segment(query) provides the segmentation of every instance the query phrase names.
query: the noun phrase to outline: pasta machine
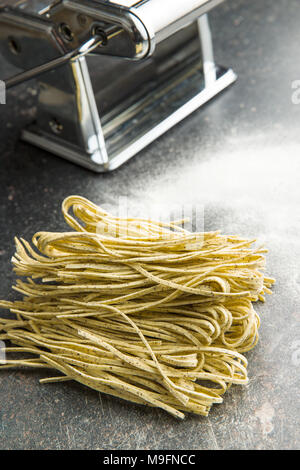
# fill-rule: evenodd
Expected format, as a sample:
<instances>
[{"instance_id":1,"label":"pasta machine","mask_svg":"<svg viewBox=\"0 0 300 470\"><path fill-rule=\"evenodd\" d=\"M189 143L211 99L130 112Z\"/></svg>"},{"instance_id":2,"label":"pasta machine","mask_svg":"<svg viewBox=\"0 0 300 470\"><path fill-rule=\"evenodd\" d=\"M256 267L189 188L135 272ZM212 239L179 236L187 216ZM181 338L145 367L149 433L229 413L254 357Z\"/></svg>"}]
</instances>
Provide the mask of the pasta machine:
<instances>
[{"instance_id":1,"label":"pasta machine","mask_svg":"<svg viewBox=\"0 0 300 470\"><path fill-rule=\"evenodd\" d=\"M224 0L52 0L0 1L0 52L8 62L22 70L18 75L4 80L7 88L33 78L37 78L38 100L36 119L22 131L22 139L41 148L98 172L115 169L173 126L235 81L236 77L233 70L215 65L211 33L208 21L208 12Z\"/></svg>"}]
</instances>

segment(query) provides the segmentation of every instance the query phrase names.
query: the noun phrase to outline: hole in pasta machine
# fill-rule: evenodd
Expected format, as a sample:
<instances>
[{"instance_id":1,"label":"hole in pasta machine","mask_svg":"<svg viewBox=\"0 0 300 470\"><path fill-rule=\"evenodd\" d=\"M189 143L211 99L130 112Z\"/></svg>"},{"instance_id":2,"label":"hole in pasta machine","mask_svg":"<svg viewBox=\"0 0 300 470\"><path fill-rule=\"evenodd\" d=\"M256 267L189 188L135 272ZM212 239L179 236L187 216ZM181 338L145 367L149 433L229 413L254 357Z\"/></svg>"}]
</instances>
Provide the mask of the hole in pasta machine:
<instances>
[{"instance_id":1,"label":"hole in pasta machine","mask_svg":"<svg viewBox=\"0 0 300 470\"><path fill-rule=\"evenodd\" d=\"M62 133L63 129L63 125L55 118L52 118L49 122L49 126L53 133L57 134L57 135Z\"/></svg>"}]
</instances>

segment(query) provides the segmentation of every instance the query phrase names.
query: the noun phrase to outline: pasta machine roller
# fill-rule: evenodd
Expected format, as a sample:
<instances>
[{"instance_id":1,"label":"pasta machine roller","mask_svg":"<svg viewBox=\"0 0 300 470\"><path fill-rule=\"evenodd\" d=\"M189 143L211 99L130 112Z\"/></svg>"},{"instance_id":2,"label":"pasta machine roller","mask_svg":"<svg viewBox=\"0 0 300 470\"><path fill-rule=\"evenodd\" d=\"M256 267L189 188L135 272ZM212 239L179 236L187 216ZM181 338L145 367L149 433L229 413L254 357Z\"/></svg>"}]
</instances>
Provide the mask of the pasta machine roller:
<instances>
[{"instance_id":1,"label":"pasta machine roller","mask_svg":"<svg viewBox=\"0 0 300 470\"><path fill-rule=\"evenodd\" d=\"M36 78L38 86L37 112L35 120L21 132L23 140L95 171L100 172L115 169L177 123L235 81L236 76L232 70L217 66L214 61L212 40L208 20L208 12L224 0L109 0L56 0L0 1L0 52L8 62L21 69L21 73L7 80L7 87L15 85L31 78Z\"/></svg>"}]
</instances>

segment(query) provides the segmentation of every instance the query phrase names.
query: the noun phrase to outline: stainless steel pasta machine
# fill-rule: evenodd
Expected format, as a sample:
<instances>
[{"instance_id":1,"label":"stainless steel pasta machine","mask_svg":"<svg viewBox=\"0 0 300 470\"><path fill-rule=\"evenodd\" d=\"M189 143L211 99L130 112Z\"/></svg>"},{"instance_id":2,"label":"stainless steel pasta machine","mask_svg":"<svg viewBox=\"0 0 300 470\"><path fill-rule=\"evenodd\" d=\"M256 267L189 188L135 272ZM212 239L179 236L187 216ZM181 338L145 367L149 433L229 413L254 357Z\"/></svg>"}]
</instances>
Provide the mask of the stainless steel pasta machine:
<instances>
[{"instance_id":1,"label":"stainless steel pasta machine","mask_svg":"<svg viewBox=\"0 0 300 470\"><path fill-rule=\"evenodd\" d=\"M20 74L5 81L7 88L32 78L38 78L38 103L36 120L22 131L22 139L39 147L98 172L115 169L177 123L235 81L236 77L233 70L215 65L212 42L207 13L224 0L146 0L142 1L126 0L56 0L0 1L0 53L12 64L23 70Z\"/></svg>"}]
</instances>

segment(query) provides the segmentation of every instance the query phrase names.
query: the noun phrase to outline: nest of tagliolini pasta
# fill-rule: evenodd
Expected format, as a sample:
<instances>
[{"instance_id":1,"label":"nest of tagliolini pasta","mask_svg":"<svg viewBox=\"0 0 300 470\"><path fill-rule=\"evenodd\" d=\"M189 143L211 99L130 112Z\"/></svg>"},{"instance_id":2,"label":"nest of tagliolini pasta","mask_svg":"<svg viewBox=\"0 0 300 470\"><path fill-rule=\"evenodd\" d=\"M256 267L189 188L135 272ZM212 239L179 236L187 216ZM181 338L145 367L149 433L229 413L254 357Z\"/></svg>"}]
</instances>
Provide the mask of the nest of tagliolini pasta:
<instances>
[{"instance_id":1,"label":"nest of tagliolini pasta","mask_svg":"<svg viewBox=\"0 0 300 470\"><path fill-rule=\"evenodd\" d=\"M214 232L191 233L174 223L167 224L141 219L121 219L113 216L82 197L72 196L64 201L62 209L66 221L72 230L64 233L39 232L33 236L32 245L22 239L16 239L16 252L12 260L17 275L22 276L13 288L22 294L22 299L12 302L0 301L0 307L8 309L15 315L14 319L0 318L0 339L5 342L7 355L0 368L24 367L45 368L52 370L49 378L41 379L41 383L75 380L95 390L136 403L160 408L182 419L186 411L207 416L212 405L223 401L223 395L232 384L247 385L247 361L243 354L253 348L258 340L259 317L254 307L255 301L264 301L274 281L263 274L266 248L254 246L255 240L247 240Z\"/></svg>"}]
</instances>

